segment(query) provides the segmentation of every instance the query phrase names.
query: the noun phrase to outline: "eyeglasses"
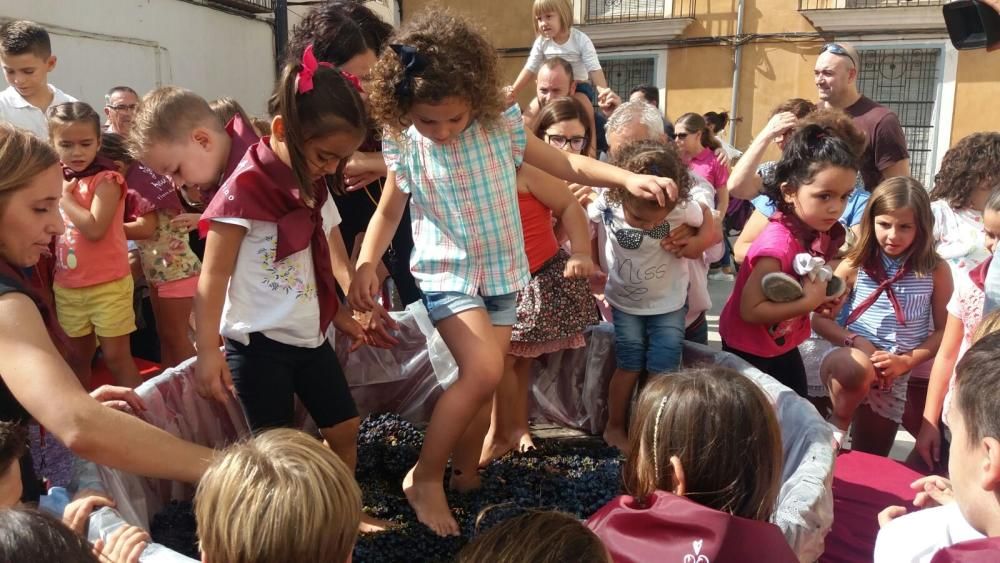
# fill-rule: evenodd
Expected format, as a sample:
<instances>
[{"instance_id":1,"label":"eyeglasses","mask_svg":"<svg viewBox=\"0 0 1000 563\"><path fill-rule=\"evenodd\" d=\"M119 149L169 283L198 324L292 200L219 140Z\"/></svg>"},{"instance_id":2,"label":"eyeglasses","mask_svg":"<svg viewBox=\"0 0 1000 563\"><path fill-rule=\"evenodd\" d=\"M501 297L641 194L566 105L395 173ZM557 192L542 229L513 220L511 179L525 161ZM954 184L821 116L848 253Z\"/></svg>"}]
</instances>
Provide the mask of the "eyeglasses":
<instances>
[{"instance_id":1,"label":"eyeglasses","mask_svg":"<svg viewBox=\"0 0 1000 563\"><path fill-rule=\"evenodd\" d=\"M859 68L858 63L850 52L843 46L837 43L826 43L821 50L821 54L827 52L840 56L844 56L848 58L856 69Z\"/></svg>"},{"instance_id":2,"label":"eyeglasses","mask_svg":"<svg viewBox=\"0 0 1000 563\"><path fill-rule=\"evenodd\" d=\"M649 230L630 228L610 229L619 245L624 249L629 250L635 250L640 247L644 237L661 240L669 235L670 231L670 227L669 222L665 221L663 223ZM605 214L604 221L610 228L612 224L612 218L609 214Z\"/></svg>"},{"instance_id":3,"label":"eyeglasses","mask_svg":"<svg viewBox=\"0 0 1000 563\"><path fill-rule=\"evenodd\" d=\"M690 134L691 133L683 132L675 132L673 139L678 139L683 140L687 138Z\"/></svg>"},{"instance_id":4,"label":"eyeglasses","mask_svg":"<svg viewBox=\"0 0 1000 563\"><path fill-rule=\"evenodd\" d=\"M138 104L121 104L119 105L111 105L105 106L110 109L121 112L122 111L134 111L138 108Z\"/></svg>"},{"instance_id":5,"label":"eyeglasses","mask_svg":"<svg viewBox=\"0 0 1000 563\"><path fill-rule=\"evenodd\" d=\"M567 142L574 151L582 151L586 145L588 140L587 136L580 136L568 137L561 135L552 135L546 134L546 139L549 144L560 149L565 149Z\"/></svg>"}]
</instances>

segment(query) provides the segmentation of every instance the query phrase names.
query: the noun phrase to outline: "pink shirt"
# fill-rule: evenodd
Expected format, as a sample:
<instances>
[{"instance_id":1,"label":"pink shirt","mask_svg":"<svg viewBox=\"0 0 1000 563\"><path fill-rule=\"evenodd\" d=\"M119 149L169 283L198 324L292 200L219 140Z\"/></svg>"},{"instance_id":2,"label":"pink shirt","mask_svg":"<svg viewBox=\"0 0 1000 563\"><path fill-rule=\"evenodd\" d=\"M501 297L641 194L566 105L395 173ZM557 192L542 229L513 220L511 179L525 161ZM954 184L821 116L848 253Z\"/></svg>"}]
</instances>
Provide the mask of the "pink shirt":
<instances>
[{"instance_id":1,"label":"pink shirt","mask_svg":"<svg viewBox=\"0 0 1000 563\"><path fill-rule=\"evenodd\" d=\"M704 148L701 152L690 160L688 165L689 169L708 181L717 191L726 188L729 177L729 170L724 166L719 163L714 152L708 148Z\"/></svg>"},{"instance_id":2,"label":"pink shirt","mask_svg":"<svg viewBox=\"0 0 1000 563\"><path fill-rule=\"evenodd\" d=\"M124 178L116 171L103 171L95 175L81 179L72 195L80 205L86 209L90 209L93 202L96 188L103 182L107 180L118 183L121 187L117 208L113 219L101 240L91 241L85 237L61 209L62 216L66 226L65 232L56 239L56 265L54 283L64 288L80 288L93 286L117 280L130 275L127 252L127 244L123 226L125 195Z\"/></svg>"},{"instance_id":3,"label":"pink shirt","mask_svg":"<svg viewBox=\"0 0 1000 563\"><path fill-rule=\"evenodd\" d=\"M801 242L781 223L771 222L749 248L744 265L740 268L733 290L720 316L720 335L727 346L747 353L766 358L777 357L793 349L806 340L810 334L809 314L786 320L771 326L747 323L740 314L740 300L745 286L758 259L766 256L780 261L782 271L797 278L792 265L794 257L805 250Z\"/></svg>"}]
</instances>

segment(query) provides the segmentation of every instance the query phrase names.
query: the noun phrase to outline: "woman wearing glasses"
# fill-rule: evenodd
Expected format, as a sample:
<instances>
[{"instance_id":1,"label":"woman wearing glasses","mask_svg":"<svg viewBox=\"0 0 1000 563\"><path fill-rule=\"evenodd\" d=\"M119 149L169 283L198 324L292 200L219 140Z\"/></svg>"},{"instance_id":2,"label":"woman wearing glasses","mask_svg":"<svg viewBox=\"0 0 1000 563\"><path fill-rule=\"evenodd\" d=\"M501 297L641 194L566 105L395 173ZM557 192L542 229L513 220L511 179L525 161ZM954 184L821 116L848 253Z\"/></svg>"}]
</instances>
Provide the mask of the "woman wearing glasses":
<instances>
[{"instance_id":1,"label":"woman wearing glasses","mask_svg":"<svg viewBox=\"0 0 1000 563\"><path fill-rule=\"evenodd\" d=\"M563 181L524 163L517 174L518 200L526 252L532 279L517 295L517 323L513 326L510 349L505 361L503 378L496 391L490 429L485 441L480 461L483 465L515 448L524 451L534 447L529 431L529 397L532 363L542 354L585 346L583 329L598 322L596 303L590 289L589 278L595 269L590 250L590 233L585 213ZM547 102L536 120L535 135L557 148L578 154L585 154L593 138L582 102L570 96ZM572 254L561 247L554 228L554 217L558 218L560 229L568 235Z\"/></svg>"}]
</instances>

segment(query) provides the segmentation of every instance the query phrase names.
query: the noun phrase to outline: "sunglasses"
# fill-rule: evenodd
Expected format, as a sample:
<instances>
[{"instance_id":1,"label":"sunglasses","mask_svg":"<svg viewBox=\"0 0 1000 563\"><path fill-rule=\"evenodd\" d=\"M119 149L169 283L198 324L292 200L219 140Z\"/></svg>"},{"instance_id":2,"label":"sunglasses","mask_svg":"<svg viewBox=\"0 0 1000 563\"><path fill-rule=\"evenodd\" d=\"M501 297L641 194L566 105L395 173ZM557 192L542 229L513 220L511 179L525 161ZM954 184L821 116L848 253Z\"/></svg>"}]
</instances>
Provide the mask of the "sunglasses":
<instances>
[{"instance_id":1,"label":"sunglasses","mask_svg":"<svg viewBox=\"0 0 1000 563\"><path fill-rule=\"evenodd\" d=\"M850 60L856 69L859 68L858 61L856 61L850 52L843 46L837 43L826 43L821 50L821 54L827 52L840 56L845 56Z\"/></svg>"},{"instance_id":2,"label":"sunglasses","mask_svg":"<svg viewBox=\"0 0 1000 563\"><path fill-rule=\"evenodd\" d=\"M685 140L690 134L691 133L683 132L678 132L680 133L675 133L672 138L675 139Z\"/></svg>"},{"instance_id":3,"label":"sunglasses","mask_svg":"<svg viewBox=\"0 0 1000 563\"><path fill-rule=\"evenodd\" d=\"M568 143L574 151L582 151L587 144L588 138L584 136L567 137L562 135L552 135L546 134L546 139L549 144L560 149L564 149Z\"/></svg>"},{"instance_id":4,"label":"sunglasses","mask_svg":"<svg viewBox=\"0 0 1000 563\"><path fill-rule=\"evenodd\" d=\"M650 230L630 228L612 229L610 217L605 216L605 222L609 227L617 242L623 249L632 250L638 249L641 245L643 238L646 237L657 240L661 240L669 235L670 231L670 223L666 221Z\"/></svg>"}]
</instances>

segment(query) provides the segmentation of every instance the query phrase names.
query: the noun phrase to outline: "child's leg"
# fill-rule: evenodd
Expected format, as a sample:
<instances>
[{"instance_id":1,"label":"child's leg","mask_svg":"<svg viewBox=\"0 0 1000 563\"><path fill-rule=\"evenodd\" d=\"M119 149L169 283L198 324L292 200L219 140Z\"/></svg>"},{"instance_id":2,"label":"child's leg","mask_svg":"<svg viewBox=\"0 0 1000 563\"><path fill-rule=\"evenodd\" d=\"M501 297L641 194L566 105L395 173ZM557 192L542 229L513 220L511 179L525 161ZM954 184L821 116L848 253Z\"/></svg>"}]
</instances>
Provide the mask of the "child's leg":
<instances>
[{"instance_id":1,"label":"child's leg","mask_svg":"<svg viewBox=\"0 0 1000 563\"><path fill-rule=\"evenodd\" d=\"M468 309L443 319L437 325L437 329L455 358L459 371L458 379L439 398L429 422L418 462L409 472L403 482L403 489L419 520L440 535L458 535L459 528L448 506L443 485L444 472L450 455L455 451L456 465L470 465L469 470L475 473L481 445L474 445L470 461L467 451L461 457L456 449L470 425L488 401L502 377L504 357L504 351L498 344L490 318L483 308Z\"/></svg>"},{"instance_id":2,"label":"child's leg","mask_svg":"<svg viewBox=\"0 0 1000 563\"><path fill-rule=\"evenodd\" d=\"M231 373L235 391L251 431L255 433L271 428L292 427L294 420L295 375L298 366L293 355L296 347L285 345L267 338L259 333L251 333L248 345L229 339L225 340L225 353L227 365Z\"/></svg>"},{"instance_id":3,"label":"child's leg","mask_svg":"<svg viewBox=\"0 0 1000 563\"><path fill-rule=\"evenodd\" d=\"M639 374L645 366L647 344L646 321L647 317L632 315L612 308L615 336L615 349L617 368L609 382L608 397L608 419L603 436L607 443L626 452L628 445L627 426L627 415L630 402Z\"/></svg>"},{"instance_id":4,"label":"child's leg","mask_svg":"<svg viewBox=\"0 0 1000 563\"><path fill-rule=\"evenodd\" d=\"M512 420L514 423L512 435L516 437L519 450L523 452L535 448L530 432L529 423L529 414L531 399L532 369L534 362L534 358L516 358L514 365L514 372L517 384L517 396L516 409L513 414Z\"/></svg>"},{"instance_id":5,"label":"child's leg","mask_svg":"<svg viewBox=\"0 0 1000 563\"><path fill-rule=\"evenodd\" d=\"M687 310L686 305L679 310L664 314L650 316L646 318L646 328L648 343L646 350L646 367L648 372L654 375L675 372L681 368L685 330L684 322Z\"/></svg>"},{"instance_id":6,"label":"child's leg","mask_svg":"<svg viewBox=\"0 0 1000 563\"><path fill-rule=\"evenodd\" d=\"M479 462L479 467L485 467L489 462L502 456L513 449L516 442L511 436L511 432L516 423L516 411L515 404L518 399L517 394L518 388L514 366L517 358L506 354L504 362L504 372L493 396L489 429L483 442Z\"/></svg>"},{"instance_id":7,"label":"child's leg","mask_svg":"<svg viewBox=\"0 0 1000 563\"><path fill-rule=\"evenodd\" d=\"M70 338L71 354L70 364L74 372L77 376L84 388L89 390L91 385L92 371L92 365L97 346L97 342L95 334L91 333L84 336Z\"/></svg>"},{"instance_id":8,"label":"child's leg","mask_svg":"<svg viewBox=\"0 0 1000 563\"><path fill-rule=\"evenodd\" d=\"M117 385L135 388L141 385L143 381L139 373L131 353L130 334L120 336L111 337L99 336L100 345L105 363L112 374Z\"/></svg>"},{"instance_id":9,"label":"child's leg","mask_svg":"<svg viewBox=\"0 0 1000 563\"><path fill-rule=\"evenodd\" d=\"M820 370L822 381L828 388L832 405L832 411L829 421L842 431L847 431L860 404L868 393L875 378L874 368L870 360L862 351L852 348L838 348L829 353L822 361Z\"/></svg>"},{"instance_id":10,"label":"child's leg","mask_svg":"<svg viewBox=\"0 0 1000 563\"><path fill-rule=\"evenodd\" d=\"M196 355L195 349L188 334L190 316L194 299L188 297L182 298L168 298L160 297L156 314L157 331L161 339L161 362L164 368L174 367L187 359Z\"/></svg>"},{"instance_id":11,"label":"child's leg","mask_svg":"<svg viewBox=\"0 0 1000 563\"><path fill-rule=\"evenodd\" d=\"M852 433L852 449L887 457L891 449L905 410L906 396L910 378L908 374L894 380L890 389L871 389L862 405L858 409L855 415Z\"/></svg>"}]
</instances>

